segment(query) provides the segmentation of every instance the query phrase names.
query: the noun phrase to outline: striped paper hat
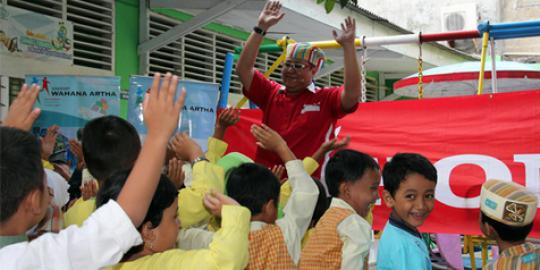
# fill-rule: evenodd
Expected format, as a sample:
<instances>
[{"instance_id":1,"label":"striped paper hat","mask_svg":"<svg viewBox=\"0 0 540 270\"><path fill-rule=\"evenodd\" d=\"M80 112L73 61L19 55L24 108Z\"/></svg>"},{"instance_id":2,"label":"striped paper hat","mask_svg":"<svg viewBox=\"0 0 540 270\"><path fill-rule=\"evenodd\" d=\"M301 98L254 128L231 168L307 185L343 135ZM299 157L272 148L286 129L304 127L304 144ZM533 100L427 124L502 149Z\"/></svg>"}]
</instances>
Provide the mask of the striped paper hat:
<instances>
[{"instance_id":1,"label":"striped paper hat","mask_svg":"<svg viewBox=\"0 0 540 270\"><path fill-rule=\"evenodd\" d=\"M321 70L324 64L325 59L325 55L323 51L317 47L313 46L309 43L294 43L287 46L287 59L297 59L304 60L310 63L317 68L317 73Z\"/></svg>"},{"instance_id":2,"label":"striped paper hat","mask_svg":"<svg viewBox=\"0 0 540 270\"><path fill-rule=\"evenodd\" d=\"M481 192L480 207L481 211L490 218L510 226L515 226L519 227L528 225L534 220L538 205L538 197L533 193L526 190L526 188L513 182L509 182L491 179L485 182L482 186Z\"/></svg>"}]
</instances>

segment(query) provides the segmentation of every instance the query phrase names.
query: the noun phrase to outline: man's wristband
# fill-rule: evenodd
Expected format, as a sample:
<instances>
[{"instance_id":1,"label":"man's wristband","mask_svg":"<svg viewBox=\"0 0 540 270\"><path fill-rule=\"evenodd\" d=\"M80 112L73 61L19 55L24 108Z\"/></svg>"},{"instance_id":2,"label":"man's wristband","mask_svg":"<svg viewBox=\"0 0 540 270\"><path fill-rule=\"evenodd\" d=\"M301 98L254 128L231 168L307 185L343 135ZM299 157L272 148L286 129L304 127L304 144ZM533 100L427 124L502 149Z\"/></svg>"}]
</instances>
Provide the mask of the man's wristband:
<instances>
[{"instance_id":1,"label":"man's wristband","mask_svg":"<svg viewBox=\"0 0 540 270\"><path fill-rule=\"evenodd\" d=\"M253 31L258 34L262 36L265 36L267 32L258 26L254 26L256 27L253 27Z\"/></svg>"}]
</instances>

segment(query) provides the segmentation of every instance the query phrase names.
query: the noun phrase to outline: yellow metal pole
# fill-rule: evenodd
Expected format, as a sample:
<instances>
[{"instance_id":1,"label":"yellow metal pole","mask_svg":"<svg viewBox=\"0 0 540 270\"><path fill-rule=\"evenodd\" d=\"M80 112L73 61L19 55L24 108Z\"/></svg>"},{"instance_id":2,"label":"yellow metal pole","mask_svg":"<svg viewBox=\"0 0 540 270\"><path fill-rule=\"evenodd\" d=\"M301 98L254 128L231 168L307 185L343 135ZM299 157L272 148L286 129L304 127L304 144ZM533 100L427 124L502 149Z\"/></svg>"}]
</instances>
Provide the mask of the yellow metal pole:
<instances>
[{"instance_id":1,"label":"yellow metal pole","mask_svg":"<svg viewBox=\"0 0 540 270\"><path fill-rule=\"evenodd\" d=\"M481 95L483 91L484 78L484 74L486 58L486 53L489 40L489 32L484 32L483 35L482 45L481 60L481 64L480 69L478 86L477 95Z\"/></svg>"},{"instance_id":2,"label":"yellow metal pole","mask_svg":"<svg viewBox=\"0 0 540 270\"><path fill-rule=\"evenodd\" d=\"M486 265L488 260L487 244L487 240L483 240L483 241L481 245L482 249L481 253L482 257L482 266Z\"/></svg>"},{"instance_id":3,"label":"yellow metal pole","mask_svg":"<svg viewBox=\"0 0 540 270\"><path fill-rule=\"evenodd\" d=\"M316 46L321 49L328 49L335 48L339 48L342 46L334 40L329 40L331 41L322 41L310 42L310 44ZM355 46L361 46L361 39L355 39Z\"/></svg>"}]
</instances>

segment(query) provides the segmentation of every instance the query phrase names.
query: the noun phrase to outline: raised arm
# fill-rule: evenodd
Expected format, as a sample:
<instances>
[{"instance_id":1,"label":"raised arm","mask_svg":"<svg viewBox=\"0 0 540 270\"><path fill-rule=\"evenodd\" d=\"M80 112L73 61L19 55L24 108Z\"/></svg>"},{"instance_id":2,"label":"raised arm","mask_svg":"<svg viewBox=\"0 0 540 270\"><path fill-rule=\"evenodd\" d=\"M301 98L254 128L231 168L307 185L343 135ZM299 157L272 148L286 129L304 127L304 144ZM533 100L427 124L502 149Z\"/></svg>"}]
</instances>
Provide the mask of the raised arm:
<instances>
[{"instance_id":1,"label":"raised arm","mask_svg":"<svg viewBox=\"0 0 540 270\"><path fill-rule=\"evenodd\" d=\"M129 176L125 185L118 196L117 202L123 209L130 218L136 227L141 223L145 216L158 183L169 139L177 127L182 107L183 107L186 93L184 89L175 103L174 99L178 82L178 77L167 73L162 81L160 78L160 74L156 72L150 93L146 96L144 104L144 120L147 127L148 133L138 158Z\"/></svg>"},{"instance_id":2,"label":"raised arm","mask_svg":"<svg viewBox=\"0 0 540 270\"><path fill-rule=\"evenodd\" d=\"M254 66L259 48L264 38L264 34L252 32L245 44L236 66L236 71L246 91L250 89L254 71ZM281 5L279 1L268 1L259 16L257 27L261 30L265 32L272 26L278 23L282 19L285 14L281 10Z\"/></svg>"},{"instance_id":3,"label":"raised arm","mask_svg":"<svg viewBox=\"0 0 540 270\"><path fill-rule=\"evenodd\" d=\"M344 53L344 68L345 74L344 79L345 81L344 86L344 90L341 95L341 99L342 109L347 112L351 110L358 102L361 92L361 76L356 54L355 44L356 30L356 23L354 18L347 17L344 23L341 24L342 32L338 34L334 29L333 32L334 39L342 46Z\"/></svg>"}]
</instances>

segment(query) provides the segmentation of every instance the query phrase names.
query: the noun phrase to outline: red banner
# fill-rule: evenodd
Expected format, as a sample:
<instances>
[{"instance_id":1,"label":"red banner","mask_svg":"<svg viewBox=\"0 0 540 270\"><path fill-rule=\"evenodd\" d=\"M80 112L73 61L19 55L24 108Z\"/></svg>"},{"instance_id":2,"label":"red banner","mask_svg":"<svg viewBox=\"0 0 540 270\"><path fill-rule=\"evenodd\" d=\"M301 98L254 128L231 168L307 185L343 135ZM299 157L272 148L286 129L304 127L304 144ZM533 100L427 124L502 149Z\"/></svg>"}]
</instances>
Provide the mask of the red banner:
<instances>
[{"instance_id":1,"label":"red banner","mask_svg":"<svg viewBox=\"0 0 540 270\"><path fill-rule=\"evenodd\" d=\"M386 160L398 152L414 152L422 154L433 162L438 172L438 181L436 193L437 202L433 211L421 230L427 232L469 234L480 234L478 224L480 187L486 179L493 178L516 182L525 186L540 196L540 90L473 96L370 103L362 104L356 112L339 121L337 127L342 126L338 137L351 136L350 148L364 152L376 158L382 168ZM237 151L253 157L255 150L255 141L249 132L249 126L260 121L262 114L257 110L243 110L241 122L227 131L226 139L230 144L229 151ZM381 229L387 220L390 210L379 203L374 212L374 229ZM540 238L540 213L537 214L531 237Z\"/></svg>"}]
</instances>

